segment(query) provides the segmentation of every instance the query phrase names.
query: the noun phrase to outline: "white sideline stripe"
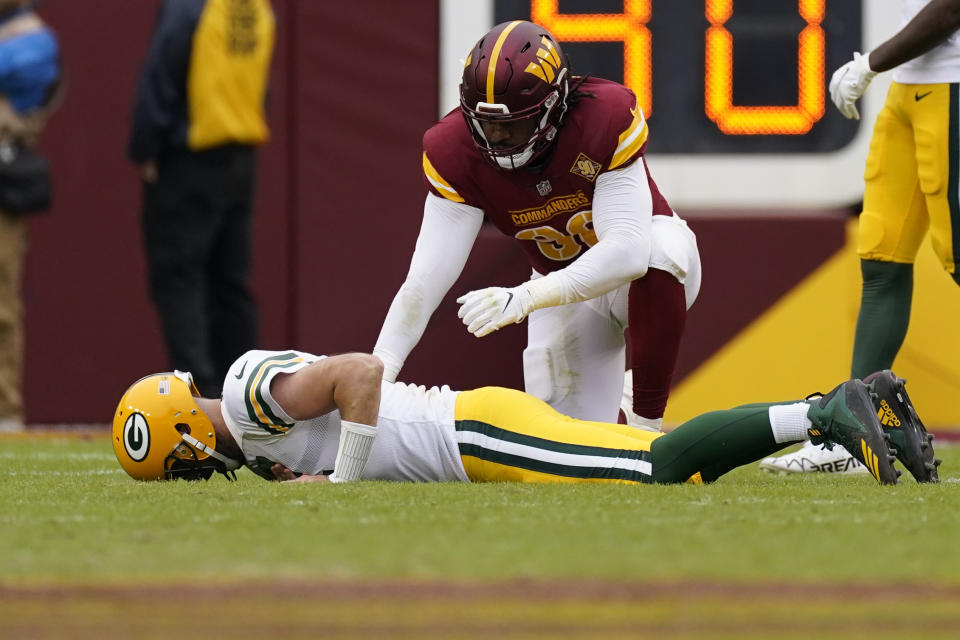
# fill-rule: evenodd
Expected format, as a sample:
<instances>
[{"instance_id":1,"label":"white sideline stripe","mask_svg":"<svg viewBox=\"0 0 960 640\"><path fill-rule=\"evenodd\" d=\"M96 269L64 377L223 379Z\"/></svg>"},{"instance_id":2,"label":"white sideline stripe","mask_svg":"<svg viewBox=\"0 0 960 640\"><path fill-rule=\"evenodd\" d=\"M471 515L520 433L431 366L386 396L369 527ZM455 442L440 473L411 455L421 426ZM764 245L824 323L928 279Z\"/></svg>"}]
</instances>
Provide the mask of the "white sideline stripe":
<instances>
[{"instance_id":1,"label":"white sideline stripe","mask_svg":"<svg viewBox=\"0 0 960 640\"><path fill-rule=\"evenodd\" d=\"M646 460L617 458L558 452L498 439L473 431L457 431L457 440L461 443L476 445L489 450L555 464L580 467L613 468L634 471L649 476L652 470L650 462Z\"/></svg>"}]
</instances>

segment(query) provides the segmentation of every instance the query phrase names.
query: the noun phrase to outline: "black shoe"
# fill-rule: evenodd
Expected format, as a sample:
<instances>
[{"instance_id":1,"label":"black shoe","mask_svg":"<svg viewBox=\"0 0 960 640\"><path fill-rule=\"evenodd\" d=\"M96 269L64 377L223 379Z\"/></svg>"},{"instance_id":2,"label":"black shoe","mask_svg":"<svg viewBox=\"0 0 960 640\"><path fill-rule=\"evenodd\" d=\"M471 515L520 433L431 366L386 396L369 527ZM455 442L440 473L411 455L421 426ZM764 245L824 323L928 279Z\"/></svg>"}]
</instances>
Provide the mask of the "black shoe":
<instances>
[{"instance_id":1,"label":"black shoe","mask_svg":"<svg viewBox=\"0 0 960 640\"><path fill-rule=\"evenodd\" d=\"M815 444L825 439L841 445L866 467L880 484L896 484L900 472L893 467L894 456L888 451L887 440L874 409L870 391L861 380L850 380L840 385L821 398L809 400L810 406L808 415L813 425L808 431Z\"/></svg>"},{"instance_id":2,"label":"black shoe","mask_svg":"<svg viewBox=\"0 0 960 640\"><path fill-rule=\"evenodd\" d=\"M863 381L872 391L874 408L884 431L889 437L897 458L919 483L939 483L938 470L941 460L935 457L932 441L934 436L927 432L905 390L905 380L896 376L890 369L868 375Z\"/></svg>"}]
</instances>

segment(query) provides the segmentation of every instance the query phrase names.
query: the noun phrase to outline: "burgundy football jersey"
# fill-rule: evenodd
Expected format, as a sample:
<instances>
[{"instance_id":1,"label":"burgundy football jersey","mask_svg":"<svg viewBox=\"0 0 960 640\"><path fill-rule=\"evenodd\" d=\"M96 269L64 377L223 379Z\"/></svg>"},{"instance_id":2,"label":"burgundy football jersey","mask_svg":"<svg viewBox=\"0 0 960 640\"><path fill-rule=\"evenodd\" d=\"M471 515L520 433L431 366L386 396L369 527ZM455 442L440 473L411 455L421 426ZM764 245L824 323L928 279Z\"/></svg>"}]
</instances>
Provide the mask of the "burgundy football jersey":
<instances>
[{"instance_id":1,"label":"burgundy football jersey","mask_svg":"<svg viewBox=\"0 0 960 640\"><path fill-rule=\"evenodd\" d=\"M597 242L592 220L592 202L597 176L604 172L624 167L643 158L648 132L647 125L633 92L621 84L601 79L590 78L579 87L581 91L592 93L595 97L585 97L572 106L546 163L537 169L502 170L487 162L476 149L459 109L454 110L426 132L423 143L423 161L424 179L430 191L438 196L482 209L488 218L501 232L518 240L535 270L545 273L563 268ZM672 211L646 170L653 198L653 215L671 215Z\"/></svg>"}]
</instances>

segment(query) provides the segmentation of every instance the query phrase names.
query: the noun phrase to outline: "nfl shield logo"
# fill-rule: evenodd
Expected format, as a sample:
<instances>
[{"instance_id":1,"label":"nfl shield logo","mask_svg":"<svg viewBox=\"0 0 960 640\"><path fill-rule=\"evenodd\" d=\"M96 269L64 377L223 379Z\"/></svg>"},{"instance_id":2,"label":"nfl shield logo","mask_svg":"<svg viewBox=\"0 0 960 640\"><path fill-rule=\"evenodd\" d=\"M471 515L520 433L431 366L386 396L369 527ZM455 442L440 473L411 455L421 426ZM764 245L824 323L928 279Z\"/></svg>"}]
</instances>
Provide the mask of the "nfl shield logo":
<instances>
[{"instance_id":1,"label":"nfl shield logo","mask_svg":"<svg viewBox=\"0 0 960 640\"><path fill-rule=\"evenodd\" d=\"M543 180L536 185L537 191L541 196L545 196L549 194L552 190L552 186L549 180Z\"/></svg>"}]
</instances>

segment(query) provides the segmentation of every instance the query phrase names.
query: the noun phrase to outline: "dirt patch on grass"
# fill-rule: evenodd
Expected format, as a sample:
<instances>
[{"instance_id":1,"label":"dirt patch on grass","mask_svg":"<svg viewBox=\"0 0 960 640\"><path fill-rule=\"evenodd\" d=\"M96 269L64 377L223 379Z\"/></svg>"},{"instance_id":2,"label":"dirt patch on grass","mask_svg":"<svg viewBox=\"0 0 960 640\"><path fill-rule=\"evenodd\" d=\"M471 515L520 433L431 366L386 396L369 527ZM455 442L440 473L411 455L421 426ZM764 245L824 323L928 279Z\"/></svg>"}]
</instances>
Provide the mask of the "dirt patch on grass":
<instances>
[{"instance_id":1,"label":"dirt patch on grass","mask_svg":"<svg viewBox=\"0 0 960 640\"><path fill-rule=\"evenodd\" d=\"M0 638L205 638L265 636L347 638L586 638L608 636L665 635L682 638L891 637L960 638L960 585L912 585L749 583L730 584L709 582L619 583L568 580L487 582L366 581L288 581L280 583L133 585L82 585L0 586Z\"/></svg>"},{"instance_id":2,"label":"dirt patch on grass","mask_svg":"<svg viewBox=\"0 0 960 640\"><path fill-rule=\"evenodd\" d=\"M0 584L0 600L5 601L12 598L59 600L81 596L124 600L157 599L191 600L215 597L244 597L256 593L273 597L377 598L442 599L513 598L532 601L566 599L578 600L586 598L640 600L651 598L717 597L747 599L760 598L817 600L842 597L846 602L908 599L912 600L954 598L960 603L960 585L916 584L792 584L784 582L735 583L700 581L641 582L617 582L582 580L518 580L477 583L409 580L324 580L316 581L288 580L281 583L253 584L219 583L181 584L136 584L98 585L70 584L17 586Z\"/></svg>"}]
</instances>

